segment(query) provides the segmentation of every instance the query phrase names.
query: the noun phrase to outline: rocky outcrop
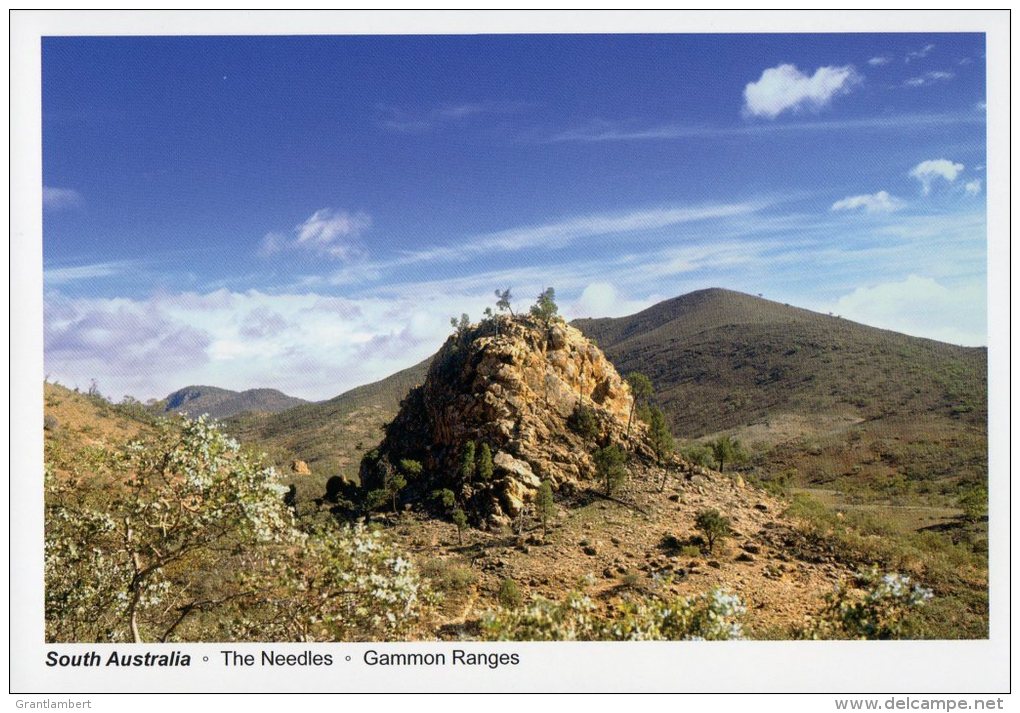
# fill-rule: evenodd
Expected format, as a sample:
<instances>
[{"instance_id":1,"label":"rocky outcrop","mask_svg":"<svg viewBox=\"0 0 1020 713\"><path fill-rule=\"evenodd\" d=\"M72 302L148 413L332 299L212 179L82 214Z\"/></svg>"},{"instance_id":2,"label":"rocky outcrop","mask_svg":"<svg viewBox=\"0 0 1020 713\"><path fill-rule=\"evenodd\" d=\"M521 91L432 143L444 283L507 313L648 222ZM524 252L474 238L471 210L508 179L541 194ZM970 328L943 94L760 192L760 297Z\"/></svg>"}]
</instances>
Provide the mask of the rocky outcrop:
<instances>
[{"instance_id":1,"label":"rocky outcrop","mask_svg":"<svg viewBox=\"0 0 1020 713\"><path fill-rule=\"evenodd\" d=\"M293 460L290 465L290 470L293 475L311 475L311 471L307 463L302 460Z\"/></svg>"},{"instance_id":2,"label":"rocky outcrop","mask_svg":"<svg viewBox=\"0 0 1020 713\"><path fill-rule=\"evenodd\" d=\"M387 476L405 459L421 462L421 474L409 479L404 499L421 500L439 488L451 488L476 521L503 525L530 503L543 480L548 480L555 490L569 490L596 476L591 454L596 447L616 444L640 457L650 456L643 425L635 420L627 434L633 401L629 387L598 348L579 331L557 319L548 324L528 316L509 317L497 316L452 335L437 355L423 383L412 390L387 430L383 444L362 463L362 483L368 488L383 487ZM465 475L462 463L469 442L474 442L477 455L486 444L492 456L492 476L486 481L479 471ZM587 411L590 425L582 430L575 426L577 411Z\"/></svg>"}]
</instances>

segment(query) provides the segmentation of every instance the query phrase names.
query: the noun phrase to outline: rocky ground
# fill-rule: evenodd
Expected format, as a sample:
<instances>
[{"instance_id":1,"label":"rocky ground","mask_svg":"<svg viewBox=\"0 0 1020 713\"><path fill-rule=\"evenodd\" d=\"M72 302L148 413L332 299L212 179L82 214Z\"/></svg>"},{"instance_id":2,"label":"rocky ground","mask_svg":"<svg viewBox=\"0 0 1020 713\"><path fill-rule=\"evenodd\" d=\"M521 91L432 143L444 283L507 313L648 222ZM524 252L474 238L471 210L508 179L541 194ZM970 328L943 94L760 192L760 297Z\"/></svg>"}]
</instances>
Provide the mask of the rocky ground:
<instances>
[{"instance_id":1,"label":"rocky ground","mask_svg":"<svg viewBox=\"0 0 1020 713\"><path fill-rule=\"evenodd\" d=\"M498 606L498 593L503 580L512 579L526 599L534 595L558 600L571 590L584 590L607 612L629 596L694 595L719 587L739 595L748 607L748 630L753 638L785 638L823 605L824 596L856 570L853 565L839 562L825 546L810 541L783 514L784 502L743 484L740 478L704 470L690 478L670 478L661 493L658 472L638 468L617 498L607 499L588 489L558 503L558 514L547 535L532 517L520 532L468 529L459 537L455 525L410 511L380 518L389 532L435 577L441 590L448 575L437 629L422 636L454 639L472 636L483 613ZM710 553L700 552L694 520L699 510L715 508L731 520L734 534Z\"/></svg>"}]
</instances>

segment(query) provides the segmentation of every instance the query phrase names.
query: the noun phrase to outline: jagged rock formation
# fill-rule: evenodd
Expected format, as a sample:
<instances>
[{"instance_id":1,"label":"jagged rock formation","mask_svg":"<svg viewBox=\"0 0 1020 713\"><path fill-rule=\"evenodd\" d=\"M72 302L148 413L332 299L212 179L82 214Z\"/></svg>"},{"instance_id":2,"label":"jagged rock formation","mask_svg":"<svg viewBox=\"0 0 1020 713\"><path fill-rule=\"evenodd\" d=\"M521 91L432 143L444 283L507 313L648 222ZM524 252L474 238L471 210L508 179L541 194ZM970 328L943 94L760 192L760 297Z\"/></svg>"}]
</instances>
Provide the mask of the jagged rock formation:
<instances>
[{"instance_id":1,"label":"jagged rock formation","mask_svg":"<svg viewBox=\"0 0 1020 713\"><path fill-rule=\"evenodd\" d=\"M475 519L493 526L504 525L532 500L543 479L549 481L554 489L564 492L596 476L591 454L595 447L616 444L642 458L650 457L644 426L635 419L627 433L633 401L629 387L598 348L579 331L557 319L547 324L529 316L497 316L452 335L436 356L423 383L410 391L378 450L362 462L362 483L366 489L382 488L404 458L422 463L421 473L407 478L404 500L421 500L438 488L450 488ZM479 453L484 443L492 453L493 476L487 481L478 473L465 478L460 465L469 442L474 442ZM578 409L587 410L594 425L588 429L572 427Z\"/></svg>"}]
</instances>

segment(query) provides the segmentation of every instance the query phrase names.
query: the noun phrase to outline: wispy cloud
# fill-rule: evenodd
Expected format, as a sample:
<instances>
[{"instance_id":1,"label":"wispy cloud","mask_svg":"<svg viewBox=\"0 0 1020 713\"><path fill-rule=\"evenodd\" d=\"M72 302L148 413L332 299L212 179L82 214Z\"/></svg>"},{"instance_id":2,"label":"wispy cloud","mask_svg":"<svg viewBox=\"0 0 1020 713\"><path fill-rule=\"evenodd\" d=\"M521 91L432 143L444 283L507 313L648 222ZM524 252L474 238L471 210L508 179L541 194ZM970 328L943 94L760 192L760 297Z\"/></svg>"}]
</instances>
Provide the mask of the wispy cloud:
<instances>
[{"instance_id":1,"label":"wispy cloud","mask_svg":"<svg viewBox=\"0 0 1020 713\"><path fill-rule=\"evenodd\" d=\"M982 182L979 178L968 182L964 186L965 194L972 196L980 195L982 188Z\"/></svg>"},{"instance_id":2,"label":"wispy cloud","mask_svg":"<svg viewBox=\"0 0 1020 713\"><path fill-rule=\"evenodd\" d=\"M907 64L915 60L925 58L936 48L936 44L926 44L925 46L917 50L908 52L905 56L904 60Z\"/></svg>"},{"instance_id":3,"label":"wispy cloud","mask_svg":"<svg viewBox=\"0 0 1020 713\"><path fill-rule=\"evenodd\" d=\"M874 67L881 66L891 63L891 58L888 56L875 56L867 60L867 64Z\"/></svg>"},{"instance_id":4,"label":"wispy cloud","mask_svg":"<svg viewBox=\"0 0 1020 713\"><path fill-rule=\"evenodd\" d=\"M936 180L943 180L952 184L964 169L963 164L942 158L923 161L910 170L909 175L921 183L923 195L929 195L932 185Z\"/></svg>"},{"instance_id":5,"label":"wispy cloud","mask_svg":"<svg viewBox=\"0 0 1020 713\"><path fill-rule=\"evenodd\" d=\"M446 125L460 122L467 118L484 115L500 115L516 113L532 105L523 102L482 101L444 104L433 108L415 110L391 106L384 106L379 108L383 115L379 125L393 132L410 134L423 133L439 129Z\"/></svg>"},{"instance_id":6,"label":"wispy cloud","mask_svg":"<svg viewBox=\"0 0 1020 713\"><path fill-rule=\"evenodd\" d=\"M466 262L480 256L521 252L532 248L557 249L603 237L633 235L693 222L725 218L752 213L768 205L766 201L744 202L643 209L620 213L600 213L514 228L471 236L456 244L444 245L424 250L406 252L393 258L375 261L367 261L336 272L325 281L332 285L351 284L368 279L376 279L388 270L421 264Z\"/></svg>"},{"instance_id":7,"label":"wispy cloud","mask_svg":"<svg viewBox=\"0 0 1020 713\"><path fill-rule=\"evenodd\" d=\"M549 143L568 142L586 142L699 139L735 136L753 136L780 133L835 131L899 130L922 129L937 126L984 122L984 117L970 112L965 113L909 114L853 119L779 123L762 123L728 127L696 126L677 124L662 124L654 126L636 127L631 123L600 120L585 126L562 131L544 140Z\"/></svg>"},{"instance_id":8,"label":"wispy cloud","mask_svg":"<svg viewBox=\"0 0 1020 713\"><path fill-rule=\"evenodd\" d=\"M847 93L863 79L851 65L839 67L827 66L818 68L813 75L807 75L791 64L782 64L775 67L764 70L759 80L746 85L744 92L744 111L746 115L773 119L785 111L797 111L805 108L817 110L827 106L835 96Z\"/></svg>"},{"instance_id":9,"label":"wispy cloud","mask_svg":"<svg viewBox=\"0 0 1020 713\"><path fill-rule=\"evenodd\" d=\"M930 85L939 82L949 81L956 76L953 72L943 71L931 71L922 75L906 79L903 84L908 87L918 87Z\"/></svg>"},{"instance_id":10,"label":"wispy cloud","mask_svg":"<svg viewBox=\"0 0 1020 713\"><path fill-rule=\"evenodd\" d=\"M868 213L890 213L903 208L903 202L885 191L878 191L877 193L852 196L842 199L833 203L830 209L835 212L844 211L862 210Z\"/></svg>"},{"instance_id":11,"label":"wispy cloud","mask_svg":"<svg viewBox=\"0 0 1020 713\"><path fill-rule=\"evenodd\" d=\"M48 210L59 210L78 206L82 204L83 200L81 194L75 189L44 186L42 191L43 207Z\"/></svg>"},{"instance_id":12,"label":"wispy cloud","mask_svg":"<svg viewBox=\"0 0 1020 713\"><path fill-rule=\"evenodd\" d=\"M88 280L121 275L135 267L136 263L129 261L112 261L92 264L51 268L44 268L44 280L48 286L58 286L82 280Z\"/></svg>"},{"instance_id":13,"label":"wispy cloud","mask_svg":"<svg viewBox=\"0 0 1020 713\"><path fill-rule=\"evenodd\" d=\"M364 212L353 212L325 208L317 211L304 221L293 228L290 234L275 232L267 233L263 238L259 252L264 256L272 255L286 249L297 249L310 251L316 254L336 259L347 260L363 255L363 249L358 239L361 233L371 226L371 217Z\"/></svg>"}]
</instances>

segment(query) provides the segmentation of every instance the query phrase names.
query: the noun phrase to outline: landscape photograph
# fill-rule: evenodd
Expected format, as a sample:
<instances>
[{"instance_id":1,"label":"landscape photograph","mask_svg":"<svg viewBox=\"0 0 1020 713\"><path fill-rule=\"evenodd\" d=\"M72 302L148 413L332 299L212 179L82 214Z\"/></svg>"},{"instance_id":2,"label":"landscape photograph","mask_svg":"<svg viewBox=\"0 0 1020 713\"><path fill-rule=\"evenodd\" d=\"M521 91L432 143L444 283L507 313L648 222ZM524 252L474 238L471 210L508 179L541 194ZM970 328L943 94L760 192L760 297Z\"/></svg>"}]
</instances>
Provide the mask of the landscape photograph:
<instances>
[{"instance_id":1,"label":"landscape photograph","mask_svg":"<svg viewBox=\"0 0 1020 713\"><path fill-rule=\"evenodd\" d=\"M43 359L43 437L45 641L51 643L316 642L989 639L988 269L985 35L977 33L857 33L48 36L41 40Z\"/></svg>"}]
</instances>

